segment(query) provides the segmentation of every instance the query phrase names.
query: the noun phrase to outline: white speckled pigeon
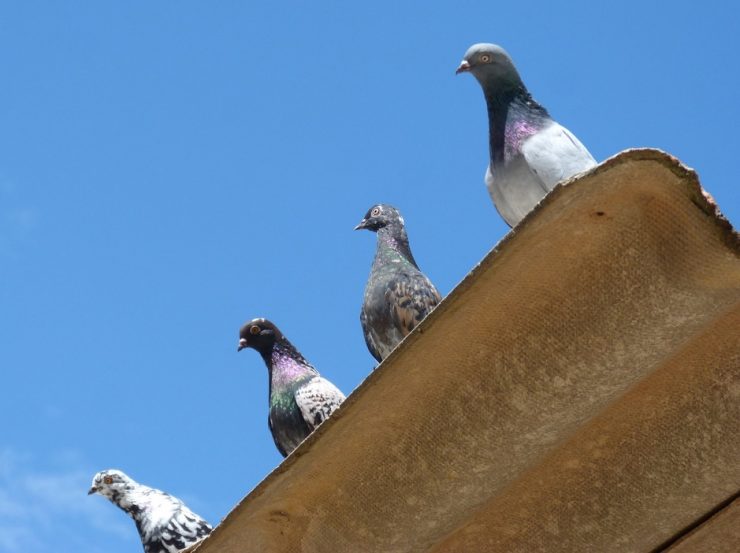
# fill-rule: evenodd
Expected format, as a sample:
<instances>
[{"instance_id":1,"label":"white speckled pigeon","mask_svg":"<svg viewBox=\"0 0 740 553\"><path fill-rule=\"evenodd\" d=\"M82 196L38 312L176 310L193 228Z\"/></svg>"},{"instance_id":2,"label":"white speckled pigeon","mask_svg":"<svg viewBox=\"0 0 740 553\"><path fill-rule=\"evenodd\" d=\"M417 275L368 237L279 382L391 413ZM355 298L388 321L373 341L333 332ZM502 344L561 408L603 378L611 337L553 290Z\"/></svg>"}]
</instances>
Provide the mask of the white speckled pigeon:
<instances>
[{"instance_id":1,"label":"white speckled pigeon","mask_svg":"<svg viewBox=\"0 0 740 553\"><path fill-rule=\"evenodd\" d=\"M279 452L284 456L289 455L307 436L336 410L345 398L344 394L333 384L319 375L317 371L284 336L273 323L263 318L256 318L241 327L238 351L247 348L253 348L261 355L268 369L269 375L269 409L268 424Z\"/></svg>"},{"instance_id":2,"label":"white speckled pigeon","mask_svg":"<svg viewBox=\"0 0 740 553\"><path fill-rule=\"evenodd\" d=\"M421 272L411 252L402 216L396 208L386 204L379 204L371 207L355 230L367 229L377 233L377 247L369 278L366 285L360 317L366 343L370 353L381 362L398 344L441 300L441 296L429 279Z\"/></svg>"},{"instance_id":3,"label":"white speckled pigeon","mask_svg":"<svg viewBox=\"0 0 740 553\"><path fill-rule=\"evenodd\" d=\"M571 132L551 119L546 109L534 100L521 79L509 55L498 45L483 43L470 46L456 72L471 72L483 89L488 111L490 162L484 179L490 195L499 213L510 226L515 226L557 183L594 166L596 162L586 148Z\"/></svg>"},{"instance_id":4,"label":"white speckled pigeon","mask_svg":"<svg viewBox=\"0 0 740 553\"><path fill-rule=\"evenodd\" d=\"M207 522L187 508L181 500L161 491L138 483L119 470L109 469L97 473L94 477L88 494L97 493L107 498L133 518L139 533L145 553L175 553L183 550L201 540L211 532L212 528Z\"/></svg>"}]
</instances>

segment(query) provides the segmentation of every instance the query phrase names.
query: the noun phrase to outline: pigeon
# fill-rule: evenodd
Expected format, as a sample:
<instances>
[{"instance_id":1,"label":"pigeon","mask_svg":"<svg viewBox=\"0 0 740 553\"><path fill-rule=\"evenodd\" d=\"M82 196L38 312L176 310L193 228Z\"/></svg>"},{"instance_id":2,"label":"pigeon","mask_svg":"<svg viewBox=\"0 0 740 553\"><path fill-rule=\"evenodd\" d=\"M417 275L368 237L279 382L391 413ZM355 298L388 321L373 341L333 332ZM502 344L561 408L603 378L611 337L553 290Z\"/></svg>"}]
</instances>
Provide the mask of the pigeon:
<instances>
[{"instance_id":1,"label":"pigeon","mask_svg":"<svg viewBox=\"0 0 740 553\"><path fill-rule=\"evenodd\" d=\"M268 369L269 377L269 409L268 424L278 451L286 457L316 428L334 412L345 399L344 394L332 383L320 376L318 372L301 354L272 322L263 318L257 318L246 323L240 330L238 351L247 348L255 349L262 357Z\"/></svg>"},{"instance_id":2,"label":"pigeon","mask_svg":"<svg viewBox=\"0 0 740 553\"><path fill-rule=\"evenodd\" d=\"M198 542L210 533L212 528L206 521L188 509L181 500L164 492L138 483L119 470L109 469L97 473L94 477L88 495L96 493L105 497L131 516L136 524L145 553L174 553L179 552Z\"/></svg>"},{"instance_id":3,"label":"pigeon","mask_svg":"<svg viewBox=\"0 0 740 553\"><path fill-rule=\"evenodd\" d=\"M477 79L483 90L488 110L490 162L485 177L487 188L497 210L509 226L513 227L559 182L594 166L596 162L590 153L572 133L552 119L545 108L534 100L524 84L510 56L498 45L483 43L470 46L456 72L469 72Z\"/></svg>"},{"instance_id":4,"label":"pigeon","mask_svg":"<svg viewBox=\"0 0 740 553\"><path fill-rule=\"evenodd\" d=\"M367 347L375 359L380 362L392 351L441 300L440 294L431 282L419 269L410 249L403 218L395 207L385 204L378 204L370 208L355 230L366 229L377 233L377 248L365 290L360 319Z\"/></svg>"}]
</instances>

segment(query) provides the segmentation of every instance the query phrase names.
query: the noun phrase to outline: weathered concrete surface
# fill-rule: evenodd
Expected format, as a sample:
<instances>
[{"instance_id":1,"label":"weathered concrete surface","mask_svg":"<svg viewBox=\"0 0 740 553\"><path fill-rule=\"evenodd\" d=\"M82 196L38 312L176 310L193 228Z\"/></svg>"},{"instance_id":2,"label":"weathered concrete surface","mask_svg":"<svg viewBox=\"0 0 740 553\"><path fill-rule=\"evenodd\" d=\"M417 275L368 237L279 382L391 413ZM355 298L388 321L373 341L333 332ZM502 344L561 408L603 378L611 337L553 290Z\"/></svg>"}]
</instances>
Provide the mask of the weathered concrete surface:
<instances>
[{"instance_id":1,"label":"weathered concrete surface","mask_svg":"<svg viewBox=\"0 0 740 553\"><path fill-rule=\"evenodd\" d=\"M738 237L702 195L695 174L661 152L640 150L622 153L564 187L559 187L488 255L440 305L348 399L341 409L243 500L198 549L198 553L264 552L539 551L651 551L740 489L740 259Z\"/></svg>"}]
</instances>

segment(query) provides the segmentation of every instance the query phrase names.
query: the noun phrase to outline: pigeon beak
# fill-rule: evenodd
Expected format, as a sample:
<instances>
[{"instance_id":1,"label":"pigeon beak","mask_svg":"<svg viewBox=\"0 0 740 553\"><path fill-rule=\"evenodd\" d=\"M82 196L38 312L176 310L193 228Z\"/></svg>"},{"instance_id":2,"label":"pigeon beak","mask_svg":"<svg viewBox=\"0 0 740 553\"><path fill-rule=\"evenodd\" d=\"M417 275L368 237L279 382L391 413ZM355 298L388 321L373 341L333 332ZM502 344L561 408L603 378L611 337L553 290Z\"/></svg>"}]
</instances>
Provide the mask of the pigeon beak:
<instances>
[{"instance_id":1,"label":"pigeon beak","mask_svg":"<svg viewBox=\"0 0 740 553\"><path fill-rule=\"evenodd\" d=\"M238 352L248 347L247 341L246 338L242 338L239 340L238 351L237 349Z\"/></svg>"},{"instance_id":2,"label":"pigeon beak","mask_svg":"<svg viewBox=\"0 0 740 553\"><path fill-rule=\"evenodd\" d=\"M98 491L96 487L94 486L92 486L89 490L87 494L87 495L91 495L97 492Z\"/></svg>"},{"instance_id":3,"label":"pigeon beak","mask_svg":"<svg viewBox=\"0 0 740 553\"><path fill-rule=\"evenodd\" d=\"M471 65L465 60L463 60L460 64L455 73L456 75L465 72L469 72L471 69Z\"/></svg>"},{"instance_id":4,"label":"pigeon beak","mask_svg":"<svg viewBox=\"0 0 740 553\"><path fill-rule=\"evenodd\" d=\"M355 228L354 226L354 230L359 230L366 229L367 220L365 219L363 219Z\"/></svg>"}]
</instances>

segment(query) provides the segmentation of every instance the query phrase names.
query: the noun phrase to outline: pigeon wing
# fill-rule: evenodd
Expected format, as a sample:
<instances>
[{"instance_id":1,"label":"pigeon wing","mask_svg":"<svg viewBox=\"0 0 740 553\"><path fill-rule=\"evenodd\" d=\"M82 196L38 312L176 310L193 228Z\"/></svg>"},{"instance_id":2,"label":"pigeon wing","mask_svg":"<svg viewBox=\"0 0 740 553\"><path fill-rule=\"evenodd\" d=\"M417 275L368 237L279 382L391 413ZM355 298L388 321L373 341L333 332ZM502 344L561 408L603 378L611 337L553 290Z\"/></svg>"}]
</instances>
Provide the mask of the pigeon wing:
<instances>
[{"instance_id":1,"label":"pigeon wing","mask_svg":"<svg viewBox=\"0 0 740 553\"><path fill-rule=\"evenodd\" d=\"M522 144L521 151L530 169L542 182L546 190L551 190L559 182L594 166L596 162L584 145L567 129L555 122L530 137Z\"/></svg>"},{"instance_id":2,"label":"pigeon wing","mask_svg":"<svg viewBox=\"0 0 740 553\"><path fill-rule=\"evenodd\" d=\"M145 553L176 553L196 543L205 537L211 532L212 528L207 522L184 505L182 501L164 492L158 491L164 502L171 504L172 513L169 520L152 533L148 535L148 539L141 535ZM137 526L141 525L137 520Z\"/></svg>"},{"instance_id":3,"label":"pigeon wing","mask_svg":"<svg viewBox=\"0 0 740 553\"><path fill-rule=\"evenodd\" d=\"M360 317L361 325L363 330L363 334L367 347L371 354L378 362L382 361L382 355L373 335L370 331L367 319L367 315L364 308L361 310Z\"/></svg>"},{"instance_id":4,"label":"pigeon wing","mask_svg":"<svg viewBox=\"0 0 740 553\"><path fill-rule=\"evenodd\" d=\"M391 316L395 325L401 332L404 337L410 333L413 329L441 300L441 296L429 279L419 271L415 273L404 273L390 281L386 297L391 309Z\"/></svg>"},{"instance_id":5,"label":"pigeon wing","mask_svg":"<svg viewBox=\"0 0 740 553\"><path fill-rule=\"evenodd\" d=\"M201 540L211 532L212 528L207 522L191 511L187 507L183 507L173 515L162 534L161 540L167 549L168 553L174 553L186 548Z\"/></svg>"},{"instance_id":6,"label":"pigeon wing","mask_svg":"<svg viewBox=\"0 0 740 553\"><path fill-rule=\"evenodd\" d=\"M295 395L295 399L304 419L312 431L327 418L344 401L345 397L343 393L329 381L319 376L311 380L296 390Z\"/></svg>"},{"instance_id":7,"label":"pigeon wing","mask_svg":"<svg viewBox=\"0 0 740 553\"><path fill-rule=\"evenodd\" d=\"M271 415L268 414L268 426L274 442L276 447L283 457L287 457L288 453L279 441L275 431L274 431L272 422Z\"/></svg>"}]
</instances>

